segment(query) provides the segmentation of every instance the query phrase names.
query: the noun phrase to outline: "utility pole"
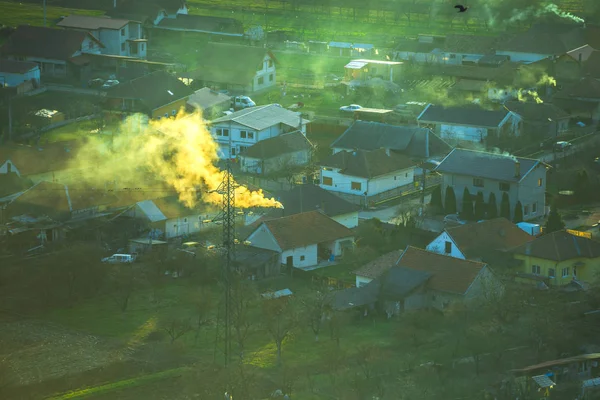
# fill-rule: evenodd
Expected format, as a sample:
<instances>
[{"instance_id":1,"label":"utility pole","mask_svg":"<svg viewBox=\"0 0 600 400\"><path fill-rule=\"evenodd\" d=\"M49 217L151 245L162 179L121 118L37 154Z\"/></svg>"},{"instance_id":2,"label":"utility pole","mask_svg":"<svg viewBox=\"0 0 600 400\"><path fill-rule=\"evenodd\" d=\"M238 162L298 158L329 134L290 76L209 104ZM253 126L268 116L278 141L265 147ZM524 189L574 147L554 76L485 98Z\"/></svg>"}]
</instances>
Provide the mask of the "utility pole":
<instances>
[{"instance_id":1,"label":"utility pole","mask_svg":"<svg viewBox=\"0 0 600 400\"><path fill-rule=\"evenodd\" d=\"M47 25L46 18L46 0L43 0L43 17L44 27L48 26Z\"/></svg>"},{"instance_id":2,"label":"utility pole","mask_svg":"<svg viewBox=\"0 0 600 400\"><path fill-rule=\"evenodd\" d=\"M9 93L7 89L6 81L6 77L2 76L0 76L0 77L2 84L2 93L4 93L8 101L8 135L7 142L10 142L12 138L12 98Z\"/></svg>"}]
</instances>

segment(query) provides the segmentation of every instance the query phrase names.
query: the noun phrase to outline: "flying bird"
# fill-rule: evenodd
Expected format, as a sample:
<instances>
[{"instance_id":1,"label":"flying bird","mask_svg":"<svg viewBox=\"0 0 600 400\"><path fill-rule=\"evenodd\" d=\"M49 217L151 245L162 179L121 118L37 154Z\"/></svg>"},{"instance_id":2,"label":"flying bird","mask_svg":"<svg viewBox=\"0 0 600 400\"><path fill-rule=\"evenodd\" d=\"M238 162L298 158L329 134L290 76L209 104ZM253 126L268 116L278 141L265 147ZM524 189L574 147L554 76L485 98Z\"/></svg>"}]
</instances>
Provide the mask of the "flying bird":
<instances>
[{"instance_id":1,"label":"flying bird","mask_svg":"<svg viewBox=\"0 0 600 400\"><path fill-rule=\"evenodd\" d=\"M459 9L459 11L457 12L461 13L466 12L469 8L470 7L466 7L462 5L457 5L453 8Z\"/></svg>"}]
</instances>

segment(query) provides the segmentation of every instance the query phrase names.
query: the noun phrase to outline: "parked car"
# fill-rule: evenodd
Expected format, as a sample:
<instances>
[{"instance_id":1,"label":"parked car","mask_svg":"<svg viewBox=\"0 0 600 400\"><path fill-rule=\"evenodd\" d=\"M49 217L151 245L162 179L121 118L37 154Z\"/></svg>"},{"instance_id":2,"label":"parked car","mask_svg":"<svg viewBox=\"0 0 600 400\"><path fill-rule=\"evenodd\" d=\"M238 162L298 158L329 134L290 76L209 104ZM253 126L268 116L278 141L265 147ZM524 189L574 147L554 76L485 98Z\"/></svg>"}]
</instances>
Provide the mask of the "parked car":
<instances>
[{"instance_id":1,"label":"parked car","mask_svg":"<svg viewBox=\"0 0 600 400\"><path fill-rule=\"evenodd\" d=\"M232 101L234 110L238 110L256 106L256 104L250 97L246 96L236 96Z\"/></svg>"},{"instance_id":2,"label":"parked car","mask_svg":"<svg viewBox=\"0 0 600 400\"><path fill-rule=\"evenodd\" d=\"M112 256L106 257L102 259L103 264L104 263L132 263L136 260L137 256L136 254L113 254Z\"/></svg>"},{"instance_id":3,"label":"parked car","mask_svg":"<svg viewBox=\"0 0 600 400\"><path fill-rule=\"evenodd\" d=\"M362 106L354 104L350 104L352 105L344 106L340 107L340 111L345 112L354 112L359 110L363 108Z\"/></svg>"},{"instance_id":4,"label":"parked car","mask_svg":"<svg viewBox=\"0 0 600 400\"><path fill-rule=\"evenodd\" d=\"M88 81L88 86L91 88L97 88L103 86L105 82L104 79L100 78L96 78Z\"/></svg>"},{"instance_id":5,"label":"parked car","mask_svg":"<svg viewBox=\"0 0 600 400\"><path fill-rule=\"evenodd\" d=\"M564 151L572 145L571 143L564 141L558 141L560 142L556 142L554 146L555 151Z\"/></svg>"},{"instance_id":6,"label":"parked car","mask_svg":"<svg viewBox=\"0 0 600 400\"><path fill-rule=\"evenodd\" d=\"M595 162L593 163L597 165L595 166L600 166L600 157L595 157L593 162Z\"/></svg>"},{"instance_id":7,"label":"parked car","mask_svg":"<svg viewBox=\"0 0 600 400\"><path fill-rule=\"evenodd\" d=\"M467 222L461 219L460 218L458 214L449 214L444 217L444 223L446 224L463 225Z\"/></svg>"},{"instance_id":8,"label":"parked car","mask_svg":"<svg viewBox=\"0 0 600 400\"><path fill-rule=\"evenodd\" d=\"M117 80L111 80L113 79L105 81L103 85L102 84L102 89L108 89L115 86L119 84L119 81Z\"/></svg>"}]
</instances>

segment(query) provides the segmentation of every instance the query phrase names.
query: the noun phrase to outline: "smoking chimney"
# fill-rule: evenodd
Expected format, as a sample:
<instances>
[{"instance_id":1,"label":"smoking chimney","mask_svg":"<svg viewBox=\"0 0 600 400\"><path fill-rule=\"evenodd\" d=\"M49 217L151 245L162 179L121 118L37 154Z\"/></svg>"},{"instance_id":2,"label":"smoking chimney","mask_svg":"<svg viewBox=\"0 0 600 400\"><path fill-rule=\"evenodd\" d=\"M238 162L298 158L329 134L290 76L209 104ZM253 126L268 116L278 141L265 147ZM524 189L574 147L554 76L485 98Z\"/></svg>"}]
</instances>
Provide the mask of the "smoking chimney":
<instances>
[{"instance_id":1,"label":"smoking chimney","mask_svg":"<svg viewBox=\"0 0 600 400\"><path fill-rule=\"evenodd\" d=\"M520 175L520 163L517 159L515 162L515 177L520 177L521 173Z\"/></svg>"}]
</instances>

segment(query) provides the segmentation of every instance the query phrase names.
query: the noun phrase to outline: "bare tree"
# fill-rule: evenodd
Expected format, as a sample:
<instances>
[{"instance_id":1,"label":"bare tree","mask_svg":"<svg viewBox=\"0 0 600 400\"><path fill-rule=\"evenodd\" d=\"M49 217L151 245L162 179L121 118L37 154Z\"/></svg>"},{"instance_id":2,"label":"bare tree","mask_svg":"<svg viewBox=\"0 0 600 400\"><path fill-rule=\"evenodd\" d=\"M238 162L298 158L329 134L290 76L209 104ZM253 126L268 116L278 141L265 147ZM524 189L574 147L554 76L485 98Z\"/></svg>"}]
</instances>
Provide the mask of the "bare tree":
<instances>
[{"instance_id":1,"label":"bare tree","mask_svg":"<svg viewBox=\"0 0 600 400\"><path fill-rule=\"evenodd\" d=\"M299 320L297 306L294 299L288 298L282 298L278 299L264 300L262 310L264 327L274 341L277 349L277 364L282 365L282 346L283 342L298 326Z\"/></svg>"},{"instance_id":2,"label":"bare tree","mask_svg":"<svg viewBox=\"0 0 600 400\"><path fill-rule=\"evenodd\" d=\"M166 331L170 338L170 343L172 344L178 339L182 337L192 329L189 319L180 319L175 318L168 320L163 329Z\"/></svg>"},{"instance_id":3,"label":"bare tree","mask_svg":"<svg viewBox=\"0 0 600 400\"><path fill-rule=\"evenodd\" d=\"M128 307L138 279L137 273L138 273L136 266L131 264L123 264L121 265L114 265L109 274L109 291L111 296L122 312L126 311Z\"/></svg>"},{"instance_id":4,"label":"bare tree","mask_svg":"<svg viewBox=\"0 0 600 400\"><path fill-rule=\"evenodd\" d=\"M231 293L231 323L234 333L234 338L238 346L239 355L243 360L246 341L251 328L255 320L251 317L250 312L254 305L258 299L258 294L253 282L241 279L237 275L233 281Z\"/></svg>"},{"instance_id":5,"label":"bare tree","mask_svg":"<svg viewBox=\"0 0 600 400\"><path fill-rule=\"evenodd\" d=\"M319 335L323 325L324 315L330 298L325 292L318 291L318 292L302 301L307 321L315 336L315 341L319 341Z\"/></svg>"},{"instance_id":6,"label":"bare tree","mask_svg":"<svg viewBox=\"0 0 600 400\"><path fill-rule=\"evenodd\" d=\"M197 343L201 330L209 321L210 312L212 311L213 301L209 288L205 287L200 287L197 291L193 293L190 300L193 305L195 313L196 324L196 328L195 341Z\"/></svg>"},{"instance_id":7,"label":"bare tree","mask_svg":"<svg viewBox=\"0 0 600 400\"><path fill-rule=\"evenodd\" d=\"M340 341L344 327L348 324L349 316L346 312L332 312L329 317L328 324L329 331L330 335L330 339L334 341L339 348L340 345Z\"/></svg>"},{"instance_id":8,"label":"bare tree","mask_svg":"<svg viewBox=\"0 0 600 400\"><path fill-rule=\"evenodd\" d=\"M358 348L356 359L357 363L363 373L365 379L368 381L372 378L376 361L379 355L379 347L372 345L363 345Z\"/></svg>"}]
</instances>

